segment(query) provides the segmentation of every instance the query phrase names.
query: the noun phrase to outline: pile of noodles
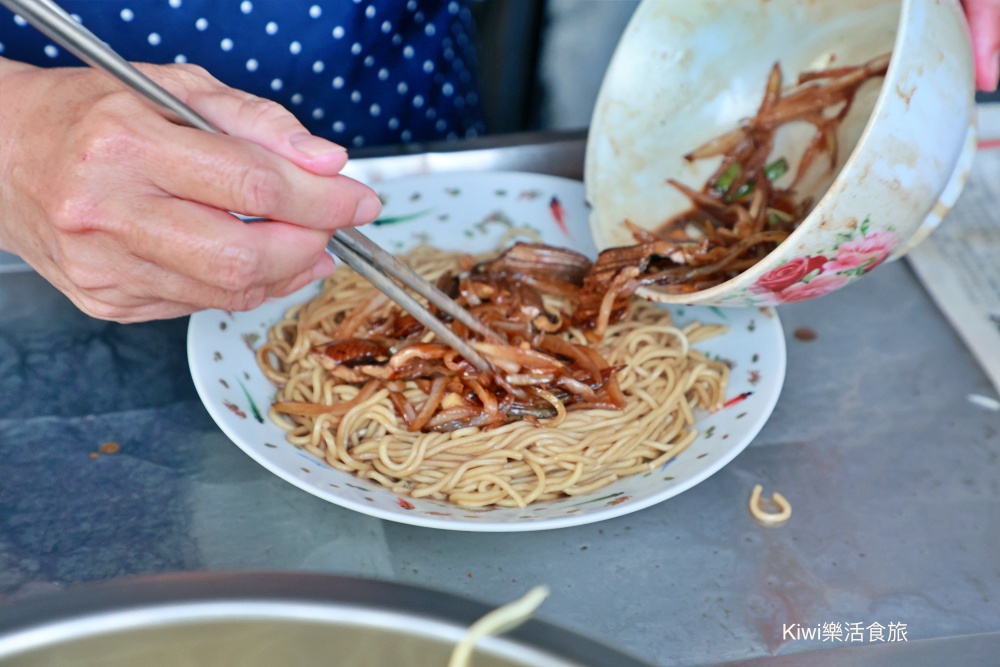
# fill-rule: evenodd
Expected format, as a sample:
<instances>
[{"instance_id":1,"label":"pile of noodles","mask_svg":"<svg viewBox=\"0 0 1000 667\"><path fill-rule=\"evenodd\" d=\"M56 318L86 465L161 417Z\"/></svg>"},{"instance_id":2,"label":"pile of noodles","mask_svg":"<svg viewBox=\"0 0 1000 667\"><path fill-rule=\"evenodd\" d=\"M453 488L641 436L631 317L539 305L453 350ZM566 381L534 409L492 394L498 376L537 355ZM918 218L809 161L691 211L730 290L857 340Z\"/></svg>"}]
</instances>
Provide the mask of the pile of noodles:
<instances>
[{"instance_id":1,"label":"pile of noodles","mask_svg":"<svg viewBox=\"0 0 1000 667\"><path fill-rule=\"evenodd\" d=\"M403 496L446 500L464 507L511 506L589 493L625 476L659 467L685 449L696 436L694 409L717 409L723 402L729 368L692 348L691 344L723 332L724 326L693 324L680 328L674 326L667 311L645 302L636 302L630 315L609 325L601 341L592 344L616 370L617 381L626 399L623 409L556 410L552 418L519 420L484 428L468 427L448 432L410 431L389 395L392 388L418 411L428 397L416 382L355 384L334 378L321 362L319 350L335 336L338 325L361 305L374 302L375 290L354 272L341 266L314 299L293 308L269 332L267 342L258 349L258 360L267 377L278 386L274 404L318 404L315 414L291 414L271 408L270 418L287 431L288 440L336 468L376 482ZM401 259L431 281L457 266L464 256L421 246ZM571 326L557 335L581 345L589 344L583 330ZM386 305L365 314L373 320L393 306Z\"/></svg>"}]
</instances>

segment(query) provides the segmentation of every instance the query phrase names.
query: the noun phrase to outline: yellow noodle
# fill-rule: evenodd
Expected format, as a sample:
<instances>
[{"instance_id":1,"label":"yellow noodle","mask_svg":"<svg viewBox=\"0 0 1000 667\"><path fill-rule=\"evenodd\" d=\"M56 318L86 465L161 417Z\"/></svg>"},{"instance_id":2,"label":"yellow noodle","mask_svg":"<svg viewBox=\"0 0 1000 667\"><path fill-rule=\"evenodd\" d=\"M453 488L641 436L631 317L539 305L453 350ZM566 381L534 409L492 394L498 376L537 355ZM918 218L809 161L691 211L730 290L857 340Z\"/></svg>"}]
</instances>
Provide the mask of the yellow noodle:
<instances>
[{"instance_id":1,"label":"yellow noodle","mask_svg":"<svg viewBox=\"0 0 1000 667\"><path fill-rule=\"evenodd\" d=\"M450 501L466 507L506 506L523 507L530 503L589 493L626 476L660 467L684 450L696 438L694 409L716 410L723 403L729 368L690 348L690 344L721 333L725 327L692 323L681 329L672 325L668 312L637 299L627 320L609 325L605 338L594 346L613 365L625 367L616 376L627 403L623 410L569 410L550 392L540 394L557 410L557 416L539 425L518 421L484 430L472 426L449 433L410 432L388 398L390 392L384 386L340 416L327 413L305 417L269 411L269 417L287 433L288 440L336 468L373 481L401 495ZM314 402L329 406L355 399L360 388L335 379L316 360L313 351L335 339L347 317L356 315L349 327L386 315L392 307L351 270L341 267L313 300L290 309L283 320L272 327L256 356L267 378L278 386L274 401ZM406 262L431 280L471 259L421 246L406 257ZM427 397L414 382L406 382L401 395L418 410ZM560 334L576 344L586 344L586 337L577 329Z\"/></svg>"}]
</instances>

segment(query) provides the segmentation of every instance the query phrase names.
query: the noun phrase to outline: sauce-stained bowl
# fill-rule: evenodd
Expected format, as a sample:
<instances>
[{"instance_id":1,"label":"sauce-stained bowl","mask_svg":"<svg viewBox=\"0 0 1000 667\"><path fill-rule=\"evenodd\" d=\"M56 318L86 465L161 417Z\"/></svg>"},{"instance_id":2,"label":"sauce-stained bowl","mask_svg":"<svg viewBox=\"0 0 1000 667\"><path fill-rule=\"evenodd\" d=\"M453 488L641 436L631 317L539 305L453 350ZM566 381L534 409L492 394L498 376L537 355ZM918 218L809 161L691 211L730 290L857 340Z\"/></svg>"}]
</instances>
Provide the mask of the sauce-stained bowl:
<instances>
[{"instance_id":1,"label":"sauce-stained bowl","mask_svg":"<svg viewBox=\"0 0 1000 667\"><path fill-rule=\"evenodd\" d=\"M770 68L778 61L787 83L806 70L861 64L881 54L892 52L886 77L868 81L859 89L850 112L837 130L838 163L825 174L814 174L796 185L797 196L816 203L790 237L757 264L724 283L693 293L669 294L660 287L640 288L638 295L659 302L722 306L774 305L817 297L852 283L886 260L897 259L926 237L949 211L963 189L975 150L973 63L967 25L958 0L843 0L839 2L702 0L643 0L619 42L602 84L588 136L585 178L592 236L598 249L633 244L625 219L651 231L690 206L690 201L666 181L670 177L699 190L721 161L721 157L687 161L683 156L709 140L734 128L757 112ZM772 157L785 156L793 167L783 179L790 179L814 128L804 123L790 124L778 131Z\"/></svg>"}]
</instances>

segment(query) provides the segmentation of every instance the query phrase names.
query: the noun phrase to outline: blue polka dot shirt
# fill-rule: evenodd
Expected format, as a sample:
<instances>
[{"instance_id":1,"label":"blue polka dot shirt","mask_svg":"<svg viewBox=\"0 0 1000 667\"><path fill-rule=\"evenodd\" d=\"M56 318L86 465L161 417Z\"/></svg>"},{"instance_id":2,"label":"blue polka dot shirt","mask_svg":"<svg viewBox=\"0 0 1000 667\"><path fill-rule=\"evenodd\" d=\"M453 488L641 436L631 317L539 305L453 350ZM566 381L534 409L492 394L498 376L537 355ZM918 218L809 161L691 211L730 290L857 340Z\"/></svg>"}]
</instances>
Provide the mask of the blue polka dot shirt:
<instances>
[{"instance_id":1,"label":"blue polka dot shirt","mask_svg":"<svg viewBox=\"0 0 1000 667\"><path fill-rule=\"evenodd\" d=\"M62 0L59 4L128 60L155 63L194 63L202 66L225 84L277 101L293 112L310 131L349 147L380 145L477 136L484 131L476 78L470 0L90 0ZM0 56L43 66L79 66L76 57L63 51L22 19L0 7Z\"/></svg>"}]
</instances>

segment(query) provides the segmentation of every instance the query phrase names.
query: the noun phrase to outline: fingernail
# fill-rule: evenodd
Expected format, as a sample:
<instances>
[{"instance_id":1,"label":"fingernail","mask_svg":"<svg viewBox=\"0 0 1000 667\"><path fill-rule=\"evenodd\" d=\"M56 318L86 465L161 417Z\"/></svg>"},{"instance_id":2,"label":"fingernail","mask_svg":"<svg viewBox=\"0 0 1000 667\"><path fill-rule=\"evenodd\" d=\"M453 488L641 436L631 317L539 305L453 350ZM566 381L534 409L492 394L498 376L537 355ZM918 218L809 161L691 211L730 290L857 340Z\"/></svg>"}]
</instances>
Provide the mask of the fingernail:
<instances>
[{"instance_id":1,"label":"fingernail","mask_svg":"<svg viewBox=\"0 0 1000 667\"><path fill-rule=\"evenodd\" d=\"M370 194L360 201L353 220L353 225L361 225L369 223L375 220L381 212L381 203L377 196Z\"/></svg>"},{"instance_id":2,"label":"fingernail","mask_svg":"<svg viewBox=\"0 0 1000 667\"><path fill-rule=\"evenodd\" d=\"M289 140L290 144L297 150L311 157L317 157L337 152L346 152L346 148L335 143L314 135L304 132L293 135Z\"/></svg>"},{"instance_id":3,"label":"fingernail","mask_svg":"<svg viewBox=\"0 0 1000 667\"><path fill-rule=\"evenodd\" d=\"M336 268L336 264L332 257L325 255L313 266L311 277L312 281L320 280L328 277L333 274Z\"/></svg>"}]
</instances>

